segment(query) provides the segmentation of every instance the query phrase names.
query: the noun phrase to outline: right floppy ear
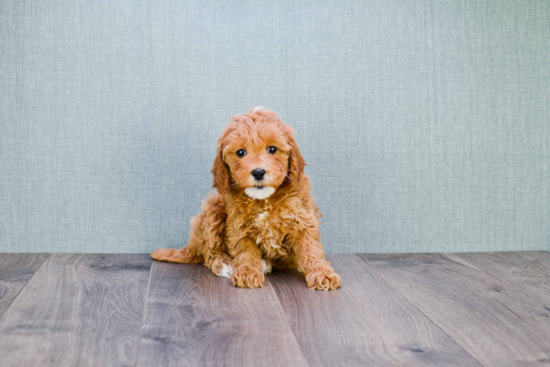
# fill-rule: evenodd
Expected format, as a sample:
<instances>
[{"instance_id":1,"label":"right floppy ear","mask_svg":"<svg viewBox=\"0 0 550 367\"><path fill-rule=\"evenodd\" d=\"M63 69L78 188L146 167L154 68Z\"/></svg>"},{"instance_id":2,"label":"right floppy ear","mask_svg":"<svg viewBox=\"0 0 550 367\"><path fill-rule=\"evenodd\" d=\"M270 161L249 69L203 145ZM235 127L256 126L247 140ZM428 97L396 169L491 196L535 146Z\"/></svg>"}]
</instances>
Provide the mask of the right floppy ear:
<instances>
[{"instance_id":1,"label":"right floppy ear","mask_svg":"<svg viewBox=\"0 0 550 367\"><path fill-rule=\"evenodd\" d=\"M212 187L217 189L218 193L223 196L228 192L229 188L229 182L230 178L229 169L225 162L223 160L223 155L222 138L218 139L217 155L213 163L212 172L214 177L213 180L213 185Z\"/></svg>"}]
</instances>

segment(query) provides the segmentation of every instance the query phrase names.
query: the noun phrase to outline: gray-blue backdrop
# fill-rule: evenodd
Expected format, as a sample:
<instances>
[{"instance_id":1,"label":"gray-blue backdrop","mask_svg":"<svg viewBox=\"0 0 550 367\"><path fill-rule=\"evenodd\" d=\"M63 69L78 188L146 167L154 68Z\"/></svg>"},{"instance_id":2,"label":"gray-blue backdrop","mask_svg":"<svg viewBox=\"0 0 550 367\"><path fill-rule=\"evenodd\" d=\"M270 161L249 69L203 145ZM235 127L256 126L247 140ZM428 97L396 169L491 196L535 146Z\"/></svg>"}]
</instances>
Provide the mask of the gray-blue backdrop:
<instances>
[{"instance_id":1,"label":"gray-blue backdrop","mask_svg":"<svg viewBox=\"0 0 550 367\"><path fill-rule=\"evenodd\" d=\"M295 128L319 205L325 215L321 229L327 252L383 252L480 251L549 249L550 187L550 1L511 0L395 1L180 1L96 0L38 1L1 0L0 8L0 252L148 252L160 246L179 247L186 244L190 220L211 188L210 170L218 135L231 117L259 104L270 107Z\"/></svg>"}]
</instances>

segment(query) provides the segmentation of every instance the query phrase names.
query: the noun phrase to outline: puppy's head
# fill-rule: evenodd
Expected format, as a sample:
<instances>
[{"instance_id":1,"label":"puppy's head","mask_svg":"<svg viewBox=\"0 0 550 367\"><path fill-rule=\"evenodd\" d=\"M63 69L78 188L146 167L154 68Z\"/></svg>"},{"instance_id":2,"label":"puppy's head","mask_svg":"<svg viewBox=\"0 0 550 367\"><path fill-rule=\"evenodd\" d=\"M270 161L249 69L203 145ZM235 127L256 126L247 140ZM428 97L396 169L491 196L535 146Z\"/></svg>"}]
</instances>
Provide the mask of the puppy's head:
<instances>
[{"instance_id":1,"label":"puppy's head","mask_svg":"<svg viewBox=\"0 0 550 367\"><path fill-rule=\"evenodd\" d=\"M213 185L222 196L231 188L242 190L250 197L254 199L264 199L270 196L281 186L298 182L304 171L305 162L300 153L294 137L294 130L279 119L273 111L255 107L247 114L234 116L218 140L217 154L212 170L214 177Z\"/></svg>"}]
</instances>

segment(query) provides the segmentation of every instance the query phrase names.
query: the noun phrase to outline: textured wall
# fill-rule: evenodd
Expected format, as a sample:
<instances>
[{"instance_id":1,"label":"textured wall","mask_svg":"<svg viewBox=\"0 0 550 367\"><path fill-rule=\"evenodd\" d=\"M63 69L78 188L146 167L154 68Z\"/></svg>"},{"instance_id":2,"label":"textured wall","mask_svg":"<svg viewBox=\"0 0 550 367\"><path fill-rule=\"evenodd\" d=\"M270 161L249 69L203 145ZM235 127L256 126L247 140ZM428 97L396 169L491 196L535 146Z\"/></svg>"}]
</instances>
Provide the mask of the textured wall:
<instances>
[{"instance_id":1,"label":"textured wall","mask_svg":"<svg viewBox=\"0 0 550 367\"><path fill-rule=\"evenodd\" d=\"M211 185L210 171L217 137L231 117L259 104L272 108L295 129L324 216L322 230L325 247L330 252L471 251L549 249L550 185L550 2L545 0L431 1L176 1L98 0L36 1L2 0L0 8L0 251L111 252L148 252L160 246L178 247L186 244L190 217L196 214Z\"/></svg>"}]
</instances>

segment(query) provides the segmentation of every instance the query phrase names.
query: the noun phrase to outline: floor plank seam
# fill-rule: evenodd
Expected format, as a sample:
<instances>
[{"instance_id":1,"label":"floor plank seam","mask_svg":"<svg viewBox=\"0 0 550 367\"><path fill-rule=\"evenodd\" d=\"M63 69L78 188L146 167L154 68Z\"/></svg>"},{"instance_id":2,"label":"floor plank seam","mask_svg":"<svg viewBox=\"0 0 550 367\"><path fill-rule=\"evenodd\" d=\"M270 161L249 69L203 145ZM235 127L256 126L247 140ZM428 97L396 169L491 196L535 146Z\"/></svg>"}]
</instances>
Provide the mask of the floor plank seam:
<instances>
[{"instance_id":1,"label":"floor plank seam","mask_svg":"<svg viewBox=\"0 0 550 367\"><path fill-rule=\"evenodd\" d=\"M379 271L366 260L362 258L358 253L354 255L358 257L364 262L365 262L370 269L381 277L381 279L385 282L400 295L410 303L412 307L414 307L417 311L423 315L435 325L440 331L446 335L458 345L469 355L476 361L481 365L486 367L488 366L484 364L475 357L460 343L456 340L443 329L440 325L427 315L414 303L407 297L394 287Z\"/></svg>"},{"instance_id":2,"label":"floor plank seam","mask_svg":"<svg viewBox=\"0 0 550 367\"><path fill-rule=\"evenodd\" d=\"M41 268L46 261L50 258L51 254L49 252L40 265L25 284L19 291L14 298L7 308L0 314L0 318L8 311L21 293L31 281Z\"/></svg>"},{"instance_id":3,"label":"floor plank seam","mask_svg":"<svg viewBox=\"0 0 550 367\"><path fill-rule=\"evenodd\" d=\"M143 333L143 330L145 322L147 307L147 302L148 300L151 281L152 275L152 271L154 262L151 262L150 271L145 299L142 320L138 342L137 352L136 359L134 366L135 367L136 367L139 361L139 357L141 345L141 341Z\"/></svg>"},{"instance_id":4,"label":"floor plank seam","mask_svg":"<svg viewBox=\"0 0 550 367\"><path fill-rule=\"evenodd\" d=\"M472 263L463 257L458 253L453 254L457 256L462 260L466 262L471 266L499 281L504 283L509 286L513 289L524 295L535 302L536 302L544 306L544 305L541 301L534 297L526 293L519 288L506 281L505 279L502 279ZM539 271L538 272L542 274L547 275L547 274Z\"/></svg>"},{"instance_id":5,"label":"floor plank seam","mask_svg":"<svg viewBox=\"0 0 550 367\"><path fill-rule=\"evenodd\" d=\"M295 339L296 343L299 347L300 351L304 357L304 359L310 367L311 367L311 364L303 350L301 345L296 335L294 330L290 324L288 317L285 311L280 298L276 291L274 287L269 283L278 301L285 318L285 320Z\"/></svg>"}]
</instances>

